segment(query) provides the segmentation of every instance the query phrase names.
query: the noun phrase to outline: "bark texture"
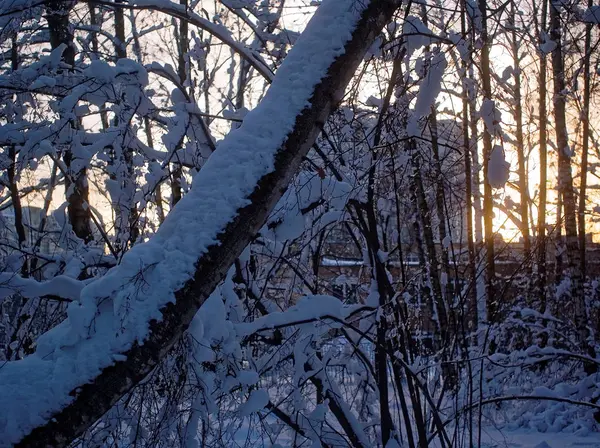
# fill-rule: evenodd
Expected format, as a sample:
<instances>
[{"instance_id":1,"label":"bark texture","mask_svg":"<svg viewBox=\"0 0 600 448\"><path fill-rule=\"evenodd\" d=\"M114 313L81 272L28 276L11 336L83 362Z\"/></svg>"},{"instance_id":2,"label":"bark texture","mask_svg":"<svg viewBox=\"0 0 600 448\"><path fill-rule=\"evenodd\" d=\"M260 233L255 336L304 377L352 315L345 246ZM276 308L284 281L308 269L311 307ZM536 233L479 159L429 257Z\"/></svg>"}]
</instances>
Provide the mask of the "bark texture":
<instances>
[{"instance_id":1,"label":"bark texture","mask_svg":"<svg viewBox=\"0 0 600 448\"><path fill-rule=\"evenodd\" d=\"M571 151L569 145L566 118L566 101L564 93L566 89L560 13L556 4L550 3L551 39L556 43L556 47L552 53L555 129L557 143L558 161L558 188L563 206L563 214L567 259L567 270L572 284L570 292L574 316L577 328L577 335L583 352L589 352L587 340L588 335L587 322L587 315L583 290L583 279L581 273L580 256L578 238L577 211L571 164Z\"/></svg>"},{"instance_id":2,"label":"bark texture","mask_svg":"<svg viewBox=\"0 0 600 448\"><path fill-rule=\"evenodd\" d=\"M85 168L74 173L71 169L74 156L70 148L65 148L63 158L68 171L65 177L65 188L68 205L68 216L75 235L87 243L93 239L91 227L91 212L89 206L89 188ZM46 19L48 24L51 47L54 50L63 45L65 46L62 56L63 61L70 66L74 67L75 57L75 50L73 30L69 21L69 15L74 3L70 1L53 0L46 2ZM77 122L73 121L70 126L77 127Z\"/></svg>"}]
</instances>

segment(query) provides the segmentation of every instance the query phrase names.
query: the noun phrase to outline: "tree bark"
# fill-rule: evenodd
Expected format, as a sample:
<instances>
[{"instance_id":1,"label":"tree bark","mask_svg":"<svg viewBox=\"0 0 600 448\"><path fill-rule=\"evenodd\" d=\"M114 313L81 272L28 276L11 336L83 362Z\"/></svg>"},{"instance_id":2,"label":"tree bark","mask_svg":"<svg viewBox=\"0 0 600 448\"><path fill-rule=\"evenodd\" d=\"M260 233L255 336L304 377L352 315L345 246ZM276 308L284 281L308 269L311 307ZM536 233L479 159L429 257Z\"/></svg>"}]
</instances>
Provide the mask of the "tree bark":
<instances>
[{"instance_id":1,"label":"tree bark","mask_svg":"<svg viewBox=\"0 0 600 448\"><path fill-rule=\"evenodd\" d=\"M483 133L483 161L484 191L483 203L484 225L486 256L486 304L487 318L488 322L493 322L495 318L497 310L497 300L495 288L496 279L495 270L495 255L493 221L493 192L488 176L489 164L489 160L492 150L492 136L486 126L484 126ZM491 100L492 96L491 87L490 59L489 59L490 45L487 28L487 2L484 0L479 0L479 7L481 15L482 26L481 37L483 44L481 51L481 73L483 88L483 94L485 99Z\"/></svg>"},{"instance_id":2,"label":"tree bark","mask_svg":"<svg viewBox=\"0 0 600 448\"><path fill-rule=\"evenodd\" d=\"M125 34L125 27L124 12L123 8L116 7L114 11L115 17L115 38L116 36L115 51L117 60L122 59L127 57L126 43ZM121 0L115 0L116 3L121 3Z\"/></svg>"},{"instance_id":3,"label":"tree bark","mask_svg":"<svg viewBox=\"0 0 600 448\"><path fill-rule=\"evenodd\" d=\"M517 34L516 23L516 7L514 1L511 5L511 19L512 23L511 36L511 50L513 58L514 100L514 110L516 129L516 147L518 159L518 169L520 200L521 230L524 248L523 254L526 261L530 259L531 245L529 227L529 192L523 130L523 115L520 65L521 59L519 55L520 42ZM531 264L527 261L525 265L526 274L531 272Z\"/></svg>"},{"instance_id":4,"label":"tree bark","mask_svg":"<svg viewBox=\"0 0 600 448\"><path fill-rule=\"evenodd\" d=\"M539 140L540 174L538 215L537 230L537 247L538 251L537 264L537 292L540 302L539 309L542 314L546 311L546 289L547 277L546 254L547 249L546 236L547 175L547 107L546 103L547 89L546 85L547 81L547 61L545 53L540 53L539 94ZM545 31L547 18L547 0L542 0L541 22L539 29L538 41L542 43L542 35Z\"/></svg>"},{"instance_id":5,"label":"tree bark","mask_svg":"<svg viewBox=\"0 0 600 448\"><path fill-rule=\"evenodd\" d=\"M130 20L132 28L133 42L133 52L141 65L143 62L140 40L135 17L134 11L130 10ZM163 203L162 190L161 191L162 184L162 180L157 186L156 184L154 195L159 224L162 224L165 219L165 215ZM144 130L148 146L154 148L151 123L148 116L144 116Z\"/></svg>"},{"instance_id":6,"label":"tree bark","mask_svg":"<svg viewBox=\"0 0 600 448\"><path fill-rule=\"evenodd\" d=\"M587 269L586 256L586 205L587 183L588 159L590 128L589 118L590 114L591 68L591 36L592 24L587 22L586 27L584 53L584 75L583 108L581 115L583 128L582 133L582 150L580 172L579 200L578 209L579 240L580 260L580 268L582 279L585 282ZM593 7L593 0L588 0L588 8Z\"/></svg>"},{"instance_id":7,"label":"tree bark","mask_svg":"<svg viewBox=\"0 0 600 448\"><path fill-rule=\"evenodd\" d=\"M567 271L572 284L570 293L573 306L573 316L577 330L578 342L585 353L589 352L588 345L587 314L583 289L583 281L580 268L580 256L578 240L577 213L571 168L571 152L569 146L566 118L566 101L564 93L566 89L562 43L561 18L556 4L551 3L550 8L550 36L556 45L552 55L554 98L555 129L557 142L558 162L558 189L562 199L564 213L563 216L567 257Z\"/></svg>"},{"instance_id":8,"label":"tree bark","mask_svg":"<svg viewBox=\"0 0 600 448\"><path fill-rule=\"evenodd\" d=\"M465 194L466 216L466 233L468 253L468 277L472 283L468 289L467 298L468 303L467 316L467 328L472 332L476 331L478 324L478 313L476 284L477 280L477 275L474 236L473 207L473 180L470 142L469 101L469 95L467 83L467 78L468 62L463 60L461 65L462 75L462 131L465 168ZM465 0L461 0L461 30L462 38L467 42L466 21L466 7Z\"/></svg>"},{"instance_id":9,"label":"tree bark","mask_svg":"<svg viewBox=\"0 0 600 448\"><path fill-rule=\"evenodd\" d=\"M93 239L91 228L91 212L89 206L89 188L85 168L77 172L72 172L71 167L73 154L68 147L64 153L63 158L68 171L65 177L65 188L68 205L68 216L75 235L86 243ZM69 16L73 3L69 1L51 0L46 3L46 19L48 23L50 37L51 49L56 49L62 44L67 45L61 57L65 63L73 68L75 60L75 49L73 32L70 25ZM72 123L73 127L77 127L77 123Z\"/></svg>"},{"instance_id":10,"label":"tree bark","mask_svg":"<svg viewBox=\"0 0 600 448\"><path fill-rule=\"evenodd\" d=\"M187 77L186 63L185 58L188 52L189 47L188 36L188 21L180 18L178 26L177 35L178 60L177 71L182 88L185 84ZM174 158L171 170L171 207L177 204L182 198L182 188L181 179L183 175L183 170L181 165L175 157ZM184 7L187 14L188 0L180 0L180 5Z\"/></svg>"},{"instance_id":11,"label":"tree bark","mask_svg":"<svg viewBox=\"0 0 600 448\"><path fill-rule=\"evenodd\" d=\"M441 159L439 153L439 146L437 120L437 113L434 107L432 107L431 114L429 118L429 128L431 133L432 151L433 156L436 182L436 212L438 220L438 237L441 244L441 272L445 277L445 281L441 285L443 301L448 304L449 316L452 316L452 309L450 305L450 292L448 287L451 277L450 269L449 246L445 242L446 238L452 237L447 227L445 185Z\"/></svg>"}]
</instances>

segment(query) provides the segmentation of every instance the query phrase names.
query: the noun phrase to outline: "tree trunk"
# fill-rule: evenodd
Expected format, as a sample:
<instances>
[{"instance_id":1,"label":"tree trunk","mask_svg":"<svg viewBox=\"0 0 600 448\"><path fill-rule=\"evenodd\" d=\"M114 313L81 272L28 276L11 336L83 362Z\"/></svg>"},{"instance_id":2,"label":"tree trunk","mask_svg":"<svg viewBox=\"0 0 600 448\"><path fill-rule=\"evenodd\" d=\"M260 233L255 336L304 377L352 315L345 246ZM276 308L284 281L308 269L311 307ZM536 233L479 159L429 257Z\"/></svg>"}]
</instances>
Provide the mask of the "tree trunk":
<instances>
[{"instance_id":1,"label":"tree trunk","mask_svg":"<svg viewBox=\"0 0 600 448\"><path fill-rule=\"evenodd\" d=\"M467 277L471 283L467 295L468 307L466 312L467 316L467 327L469 331L473 332L477 329L478 323L477 288L476 289L477 275L474 238L473 205L473 172L471 160L470 130L469 111L469 96L467 82L468 62L463 60L461 66L463 79L462 80L462 125L463 147L465 166L465 186L466 224L466 233L468 253L468 272ZM461 3L461 28L462 38L467 42L466 19L466 6L464 0Z\"/></svg>"},{"instance_id":2,"label":"tree trunk","mask_svg":"<svg viewBox=\"0 0 600 448\"><path fill-rule=\"evenodd\" d=\"M582 150L580 172L579 200L578 209L579 239L580 261L580 268L582 279L585 282L587 269L586 256L586 203L587 183L588 159L590 128L589 118L590 114L591 66L590 62L591 58L591 37L592 23L586 23L584 55L584 74L583 109L581 114L583 129L582 134ZM593 7L593 0L588 0L588 8Z\"/></svg>"},{"instance_id":3,"label":"tree trunk","mask_svg":"<svg viewBox=\"0 0 600 448\"><path fill-rule=\"evenodd\" d=\"M438 237L441 244L441 271L445 278L445 282L442 282L442 296L444 301L448 301L450 298L448 287L450 280L450 270L449 247L447 241L451 236L447 226L447 222L445 209L446 203L444 177L439 151L439 147L437 123L437 114L434 108L432 108L429 122L429 126L431 134L432 148L434 163L436 183L436 212L438 220Z\"/></svg>"},{"instance_id":4,"label":"tree trunk","mask_svg":"<svg viewBox=\"0 0 600 448\"><path fill-rule=\"evenodd\" d=\"M573 319L577 328L578 341L584 352L588 352L588 345L587 314L583 289L583 281L580 268L580 254L578 244L577 213L571 168L571 151L569 147L566 118L565 79L560 14L555 3L550 4L550 36L557 46L552 53L554 100L555 130L557 142L558 162L558 189L562 199L564 213L563 217L567 258L567 271L572 284L570 293L573 306Z\"/></svg>"},{"instance_id":5,"label":"tree trunk","mask_svg":"<svg viewBox=\"0 0 600 448\"><path fill-rule=\"evenodd\" d=\"M530 257L531 245L529 229L529 192L523 131L523 117L520 64L521 60L519 53L520 44L516 28L516 11L515 2L511 3L511 19L512 23L511 36L511 50L513 58L514 100L514 110L516 129L516 147L518 159L518 168L520 199L521 230L524 248L523 254L526 261L525 268L526 277L531 271L531 265L528 261Z\"/></svg>"},{"instance_id":6,"label":"tree trunk","mask_svg":"<svg viewBox=\"0 0 600 448\"><path fill-rule=\"evenodd\" d=\"M412 150L413 175L415 184L416 202L420 219L424 240L427 257L426 263L423 267L427 272L432 289L434 310L436 319L436 336L440 336L440 341L434 349L439 350L445 347L448 340L448 316L440 282L439 269L435 244L433 234L431 215L426 199L421 173L419 156L415 147Z\"/></svg>"},{"instance_id":7,"label":"tree trunk","mask_svg":"<svg viewBox=\"0 0 600 448\"><path fill-rule=\"evenodd\" d=\"M180 19L177 32L178 56L178 62L177 71L182 88L184 88L185 82L187 78L186 61L186 57L189 50L188 31L188 23L186 20ZM171 171L171 207L177 204L182 198L182 189L181 178L183 175L183 170L181 164L174 158ZM187 13L188 4L187 0L180 0L180 4L184 7Z\"/></svg>"},{"instance_id":8,"label":"tree trunk","mask_svg":"<svg viewBox=\"0 0 600 448\"><path fill-rule=\"evenodd\" d=\"M73 172L70 168L73 158L72 151L68 147L64 153L63 158L68 171L65 177L65 188L68 205L68 216L75 235L86 243L93 239L91 228L91 213L89 205L89 188L85 168L77 172ZM73 40L73 34L69 20L69 14L73 3L68 1L53 0L46 2L46 18L48 23L51 46L53 50L63 44L67 45L61 57L65 63L73 68L75 60L75 48ZM72 126L77 128L77 123L73 121Z\"/></svg>"},{"instance_id":9,"label":"tree trunk","mask_svg":"<svg viewBox=\"0 0 600 448\"><path fill-rule=\"evenodd\" d=\"M546 103L547 89L547 61L545 53L540 53L539 94L539 109L538 113L539 129L539 142L540 172L538 216L537 231L537 247L538 251L537 264L537 292L540 303L539 309L542 314L546 311L546 294L547 276L546 253L547 249L546 232L547 181L547 107ZM542 35L545 31L547 18L547 0L542 0L541 22L539 31L538 40L541 45L542 39Z\"/></svg>"},{"instance_id":10,"label":"tree trunk","mask_svg":"<svg viewBox=\"0 0 600 448\"><path fill-rule=\"evenodd\" d=\"M484 126L483 133L483 166L484 186L483 209L486 256L486 309L488 322L492 322L496 319L497 306L495 270L495 255L493 221L493 193L491 185L488 178L489 164L489 160L492 150L492 136L486 126ZM487 28L487 2L484 0L479 0L479 8L481 15L482 26L481 37L483 44L481 51L481 71L484 99L492 100L491 84L490 61L489 59L490 43Z\"/></svg>"},{"instance_id":11,"label":"tree trunk","mask_svg":"<svg viewBox=\"0 0 600 448\"><path fill-rule=\"evenodd\" d=\"M126 41L125 36L125 30L124 9L120 7L116 7L114 10L115 20L115 38L116 36L115 48L116 56L117 60L122 59L127 57ZM121 3L121 0L115 0L116 3Z\"/></svg>"},{"instance_id":12,"label":"tree trunk","mask_svg":"<svg viewBox=\"0 0 600 448\"><path fill-rule=\"evenodd\" d=\"M24 226L21 202L18 189L18 175L16 163L17 159L16 149L15 145L10 145L8 148L8 156L10 164L7 171L7 175L9 186L15 223L15 229L17 236L17 241L20 249L26 242L26 234ZM11 67L14 72L18 69L18 58L17 37L16 35L12 37L11 52ZM22 275L27 278L27 263L23 263Z\"/></svg>"},{"instance_id":13,"label":"tree trunk","mask_svg":"<svg viewBox=\"0 0 600 448\"><path fill-rule=\"evenodd\" d=\"M141 65L143 62L139 35L136 24L134 12L131 10L130 23L131 21L133 40L133 52ZM163 203L162 190L161 191L162 180L155 188L154 196L156 205L159 224L162 224L165 219L165 215ZM154 148L151 123L148 116L144 116L144 130L148 146Z\"/></svg>"}]
</instances>

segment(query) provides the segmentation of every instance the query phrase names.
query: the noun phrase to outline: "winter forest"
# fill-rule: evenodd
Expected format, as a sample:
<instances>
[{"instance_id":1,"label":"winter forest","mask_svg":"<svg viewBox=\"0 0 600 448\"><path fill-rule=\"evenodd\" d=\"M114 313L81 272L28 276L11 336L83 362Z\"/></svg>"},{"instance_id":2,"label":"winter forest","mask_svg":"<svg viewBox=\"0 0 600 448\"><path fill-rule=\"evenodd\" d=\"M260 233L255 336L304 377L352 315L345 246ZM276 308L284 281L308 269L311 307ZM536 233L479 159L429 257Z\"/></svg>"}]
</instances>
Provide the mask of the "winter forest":
<instances>
[{"instance_id":1,"label":"winter forest","mask_svg":"<svg viewBox=\"0 0 600 448\"><path fill-rule=\"evenodd\" d=\"M600 447L600 3L586 0L0 0L0 447L309 447L340 448Z\"/></svg>"}]
</instances>

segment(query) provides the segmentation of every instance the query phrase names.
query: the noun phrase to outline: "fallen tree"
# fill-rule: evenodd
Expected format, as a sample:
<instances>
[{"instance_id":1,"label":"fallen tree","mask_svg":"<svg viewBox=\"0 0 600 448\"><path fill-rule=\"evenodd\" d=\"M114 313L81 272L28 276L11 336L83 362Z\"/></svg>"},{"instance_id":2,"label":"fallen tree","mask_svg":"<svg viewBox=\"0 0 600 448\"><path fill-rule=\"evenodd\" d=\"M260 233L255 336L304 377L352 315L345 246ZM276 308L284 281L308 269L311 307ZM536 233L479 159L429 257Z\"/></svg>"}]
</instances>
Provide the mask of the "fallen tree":
<instances>
[{"instance_id":1,"label":"fallen tree","mask_svg":"<svg viewBox=\"0 0 600 448\"><path fill-rule=\"evenodd\" d=\"M79 302L71 304L66 321L41 337L35 354L21 361L8 363L0 368L0 393L4 400L0 412L0 430L4 442L25 446L64 446L88 428L152 370L181 336L198 310L266 220L314 142L328 116L340 101L346 86L367 50L400 3L396 0L328 0L320 7L275 77L274 81L262 103L246 117L244 124L225 139L194 180L193 189L174 209L156 235L149 242L136 246L126 254L121 264L83 290Z\"/></svg>"}]
</instances>

